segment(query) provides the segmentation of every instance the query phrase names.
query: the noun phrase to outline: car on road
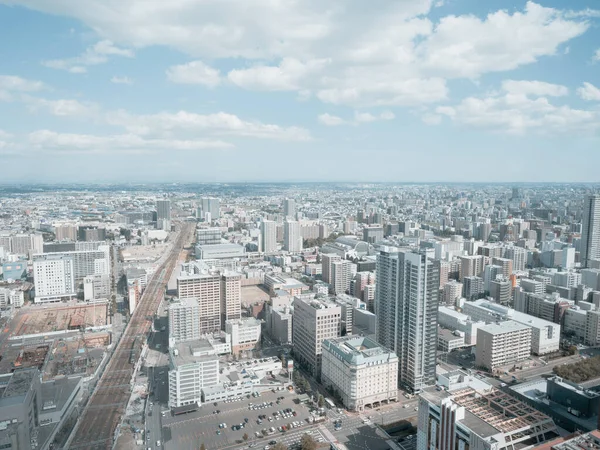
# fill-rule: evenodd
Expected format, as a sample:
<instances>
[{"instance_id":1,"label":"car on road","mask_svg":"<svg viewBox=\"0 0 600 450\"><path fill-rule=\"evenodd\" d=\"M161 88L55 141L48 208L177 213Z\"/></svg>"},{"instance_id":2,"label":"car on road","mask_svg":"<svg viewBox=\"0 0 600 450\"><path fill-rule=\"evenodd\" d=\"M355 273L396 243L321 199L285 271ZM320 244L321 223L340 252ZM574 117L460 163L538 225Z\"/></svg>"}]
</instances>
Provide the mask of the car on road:
<instances>
[{"instance_id":1,"label":"car on road","mask_svg":"<svg viewBox=\"0 0 600 450\"><path fill-rule=\"evenodd\" d=\"M274 445L277 444L277 441L273 440L271 442L270 440L268 444L270 445Z\"/></svg>"}]
</instances>

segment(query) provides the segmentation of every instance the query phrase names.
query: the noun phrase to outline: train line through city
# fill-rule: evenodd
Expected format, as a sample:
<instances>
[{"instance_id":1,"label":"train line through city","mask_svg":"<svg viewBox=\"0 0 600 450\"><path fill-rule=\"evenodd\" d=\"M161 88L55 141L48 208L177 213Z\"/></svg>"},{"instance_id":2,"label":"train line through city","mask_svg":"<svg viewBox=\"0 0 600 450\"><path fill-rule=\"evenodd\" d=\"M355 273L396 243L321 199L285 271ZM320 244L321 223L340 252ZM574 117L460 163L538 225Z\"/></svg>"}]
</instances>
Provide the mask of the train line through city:
<instances>
[{"instance_id":1,"label":"train line through city","mask_svg":"<svg viewBox=\"0 0 600 450\"><path fill-rule=\"evenodd\" d=\"M114 351L79 421L69 449L82 449L107 450L113 447L116 429L124 415L131 393L131 381L135 367L140 357L145 341L150 331L154 315L164 297L166 285L179 259L180 253L186 244L191 241L195 227L193 223L183 222L179 233L166 259L156 271L149 282L126 328L122 337Z\"/></svg>"}]
</instances>

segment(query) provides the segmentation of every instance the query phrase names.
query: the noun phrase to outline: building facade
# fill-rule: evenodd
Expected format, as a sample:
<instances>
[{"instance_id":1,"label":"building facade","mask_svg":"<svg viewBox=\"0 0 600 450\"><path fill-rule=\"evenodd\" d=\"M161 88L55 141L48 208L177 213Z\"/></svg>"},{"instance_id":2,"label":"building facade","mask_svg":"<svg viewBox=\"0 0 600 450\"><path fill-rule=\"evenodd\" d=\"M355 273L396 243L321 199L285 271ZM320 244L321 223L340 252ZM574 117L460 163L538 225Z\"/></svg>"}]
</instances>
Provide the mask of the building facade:
<instances>
[{"instance_id":1,"label":"building facade","mask_svg":"<svg viewBox=\"0 0 600 450\"><path fill-rule=\"evenodd\" d=\"M395 351L399 358L399 384L413 392L418 392L427 386L435 384L436 353L437 345L437 317L439 289L439 267L424 255L387 247L380 251L377 260L377 277L375 311L378 321L377 326L378 340L382 345Z\"/></svg>"},{"instance_id":2,"label":"building facade","mask_svg":"<svg viewBox=\"0 0 600 450\"><path fill-rule=\"evenodd\" d=\"M341 338L325 340L323 346L321 377L322 384L326 387L333 388L341 398L345 407L354 411L362 411L366 407L375 407L393 400L397 400L398 357L394 352L381 346L375 341L366 337L354 336L348 336Z\"/></svg>"}]
</instances>

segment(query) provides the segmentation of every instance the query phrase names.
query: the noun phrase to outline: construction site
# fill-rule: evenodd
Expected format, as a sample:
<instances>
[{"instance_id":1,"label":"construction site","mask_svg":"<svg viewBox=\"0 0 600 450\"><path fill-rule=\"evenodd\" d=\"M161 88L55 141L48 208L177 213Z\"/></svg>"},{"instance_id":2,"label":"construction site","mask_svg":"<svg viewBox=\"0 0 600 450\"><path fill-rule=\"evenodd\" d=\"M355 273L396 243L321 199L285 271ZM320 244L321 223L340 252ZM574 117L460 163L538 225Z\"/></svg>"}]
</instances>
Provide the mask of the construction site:
<instances>
[{"instance_id":1,"label":"construction site","mask_svg":"<svg viewBox=\"0 0 600 450\"><path fill-rule=\"evenodd\" d=\"M34 306L22 309L13 320L9 332L11 337L38 335L46 333L69 330L77 331L87 329L93 327L102 327L110 324L108 322L107 311L108 305L105 303L90 304L67 306L46 306L42 307Z\"/></svg>"}]
</instances>

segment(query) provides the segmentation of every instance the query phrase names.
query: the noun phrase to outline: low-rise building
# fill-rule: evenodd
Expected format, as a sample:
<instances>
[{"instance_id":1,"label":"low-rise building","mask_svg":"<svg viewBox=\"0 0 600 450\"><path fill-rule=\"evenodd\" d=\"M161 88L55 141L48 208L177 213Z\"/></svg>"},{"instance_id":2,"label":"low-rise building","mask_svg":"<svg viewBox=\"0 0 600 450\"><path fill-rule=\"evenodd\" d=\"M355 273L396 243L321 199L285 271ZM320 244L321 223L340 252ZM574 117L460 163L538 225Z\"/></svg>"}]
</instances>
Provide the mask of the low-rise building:
<instances>
[{"instance_id":1,"label":"low-rise building","mask_svg":"<svg viewBox=\"0 0 600 450\"><path fill-rule=\"evenodd\" d=\"M348 409L361 411L366 407L378 406L382 403L397 399L398 358L395 353L369 338L357 336L348 336L340 338L324 340L323 345L321 379L324 386L332 388L341 398L343 403Z\"/></svg>"},{"instance_id":2,"label":"low-rise building","mask_svg":"<svg viewBox=\"0 0 600 450\"><path fill-rule=\"evenodd\" d=\"M252 317L240 319L230 320L225 321L225 332L231 336L231 345L233 354L238 355L243 352L260 348L261 336L261 329L262 325L261 321Z\"/></svg>"}]
</instances>

